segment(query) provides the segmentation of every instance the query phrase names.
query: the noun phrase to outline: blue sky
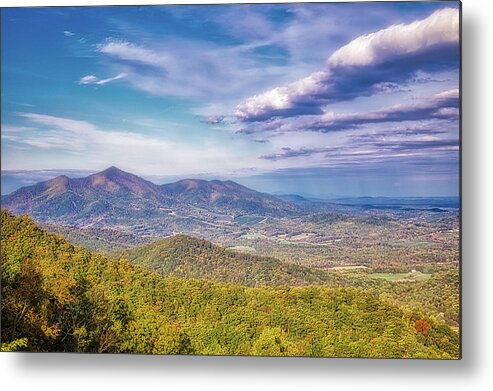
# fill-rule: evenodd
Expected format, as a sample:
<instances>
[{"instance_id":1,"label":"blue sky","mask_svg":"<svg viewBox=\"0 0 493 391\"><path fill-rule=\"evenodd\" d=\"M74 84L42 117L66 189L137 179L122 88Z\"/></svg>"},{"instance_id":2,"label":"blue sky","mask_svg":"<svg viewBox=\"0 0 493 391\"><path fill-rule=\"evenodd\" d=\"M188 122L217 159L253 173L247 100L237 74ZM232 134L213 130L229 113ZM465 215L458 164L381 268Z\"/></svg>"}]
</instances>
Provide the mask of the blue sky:
<instances>
[{"instance_id":1,"label":"blue sky","mask_svg":"<svg viewBox=\"0 0 493 391\"><path fill-rule=\"evenodd\" d=\"M99 171L111 165L161 181L180 177L231 178L262 191L313 194L416 196L458 195L459 124L458 120L459 56L458 6L456 2L381 3L100 7L2 8L2 171L23 170L76 170Z\"/></svg>"}]
</instances>

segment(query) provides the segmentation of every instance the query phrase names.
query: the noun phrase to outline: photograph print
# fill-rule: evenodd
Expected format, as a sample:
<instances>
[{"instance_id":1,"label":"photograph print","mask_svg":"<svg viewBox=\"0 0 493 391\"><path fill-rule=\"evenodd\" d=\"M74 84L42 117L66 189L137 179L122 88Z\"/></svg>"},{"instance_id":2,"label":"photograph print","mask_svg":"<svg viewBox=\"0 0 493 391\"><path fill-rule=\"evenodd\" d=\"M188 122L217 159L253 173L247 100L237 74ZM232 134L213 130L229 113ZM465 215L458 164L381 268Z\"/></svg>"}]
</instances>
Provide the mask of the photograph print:
<instances>
[{"instance_id":1,"label":"photograph print","mask_svg":"<svg viewBox=\"0 0 493 391\"><path fill-rule=\"evenodd\" d=\"M441 359L461 359L460 316L460 32L461 4L457 1L407 1L196 5L37 7L2 7L1 21L1 351L179 355L276 356Z\"/></svg>"}]
</instances>

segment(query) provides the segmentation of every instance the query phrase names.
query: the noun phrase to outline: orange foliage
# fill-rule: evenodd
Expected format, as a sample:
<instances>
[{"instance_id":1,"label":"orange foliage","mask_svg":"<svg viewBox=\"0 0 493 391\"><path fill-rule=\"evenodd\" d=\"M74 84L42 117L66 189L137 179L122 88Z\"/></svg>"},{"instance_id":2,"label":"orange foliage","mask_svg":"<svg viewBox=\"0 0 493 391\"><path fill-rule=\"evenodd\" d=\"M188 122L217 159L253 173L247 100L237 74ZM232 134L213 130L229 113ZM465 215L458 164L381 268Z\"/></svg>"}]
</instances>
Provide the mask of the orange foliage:
<instances>
[{"instance_id":1,"label":"orange foliage","mask_svg":"<svg viewBox=\"0 0 493 391\"><path fill-rule=\"evenodd\" d=\"M432 329L432 327L427 321L423 320L416 320L415 325L416 330L421 333L425 335L427 335L428 331Z\"/></svg>"}]
</instances>

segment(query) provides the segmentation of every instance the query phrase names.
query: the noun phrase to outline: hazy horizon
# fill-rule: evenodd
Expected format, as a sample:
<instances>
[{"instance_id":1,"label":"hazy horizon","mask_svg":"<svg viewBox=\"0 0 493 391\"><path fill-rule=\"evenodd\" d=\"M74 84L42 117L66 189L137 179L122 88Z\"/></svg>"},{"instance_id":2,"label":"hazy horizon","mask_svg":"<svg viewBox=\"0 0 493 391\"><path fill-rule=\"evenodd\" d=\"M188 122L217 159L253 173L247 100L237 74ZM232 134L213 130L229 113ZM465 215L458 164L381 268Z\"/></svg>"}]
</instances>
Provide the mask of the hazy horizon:
<instances>
[{"instance_id":1,"label":"hazy horizon","mask_svg":"<svg viewBox=\"0 0 493 391\"><path fill-rule=\"evenodd\" d=\"M258 191L272 194L283 195L294 194L309 197L325 199L332 199L340 197L376 197L405 198L420 197L424 198L443 197L459 197L458 193L443 194L415 193L404 194L400 193L390 194L386 194L362 192L350 192L342 190L338 191L330 187L326 188L322 187L314 188L310 186L314 181L310 178L306 179L307 183L297 178L293 179L285 176L281 173L277 173L277 177L272 173L260 175L237 177L227 177L213 176L206 174L197 173L196 175L187 176L173 175L137 175L147 180L159 185L170 183L185 179L224 180L231 180ZM65 175L70 178L81 178L104 170L81 170L41 169L39 170L1 170L1 195L6 195L22 187L28 186L54 178L60 175Z\"/></svg>"}]
</instances>

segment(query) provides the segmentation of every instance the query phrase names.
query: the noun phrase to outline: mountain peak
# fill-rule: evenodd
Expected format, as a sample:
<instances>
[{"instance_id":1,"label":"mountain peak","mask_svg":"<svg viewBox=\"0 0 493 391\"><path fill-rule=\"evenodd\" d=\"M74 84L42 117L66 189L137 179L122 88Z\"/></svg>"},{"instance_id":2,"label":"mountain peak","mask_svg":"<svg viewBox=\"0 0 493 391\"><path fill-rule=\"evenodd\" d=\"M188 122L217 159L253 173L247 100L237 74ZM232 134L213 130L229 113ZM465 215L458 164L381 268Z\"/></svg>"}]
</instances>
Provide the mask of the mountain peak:
<instances>
[{"instance_id":1,"label":"mountain peak","mask_svg":"<svg viewBox=\"0 0 493 391\"><path fill-rule=\"evenodd\" d=\"M47 181L53 184L64 184L68 182L69 180L69 178L65 175L60 175L50 180Z\"/></svg>"},{"instance_id":2,"label":"mountain peak","mask_svg":"<svg viewBox=\"0 0 493 391\"><path fill-rule=\"evenodd\" d=\"M123 176L129 175L133 175L129 173L122 170L115 166L111 166L98 173L94 174L95 175L106 175L104 176L113 175L125 175Z\"/></svg>"},{"instance_id":3,"label":"mountain peak","mask_svg":"<svg viewBox=\"0 0 493 391\"><path fill-rule=\"evenodd\" d=\"M47 193L51 196L52 196L64 193L67 189L69 185L70 181L70 180L67 176L63 175L59 175L59 176L45 182L44 183Z\"/></svg>"},{"instance_id":4,"label":"mountain peak","mask_svg":"<svg viewBox=\"0 0 493 391\"><path fill-rule=\"evenodd\" d=\"M91 175L85 179L89 184L90 187L94 189L99 189L107 192L114 193L121 191L129 191L137 195L142 196L150 193L155 194L157 193L158 186L146 180L128 172L126 172L114 166L111 166L100 172Z\"/></svg>"}]
</instances>

